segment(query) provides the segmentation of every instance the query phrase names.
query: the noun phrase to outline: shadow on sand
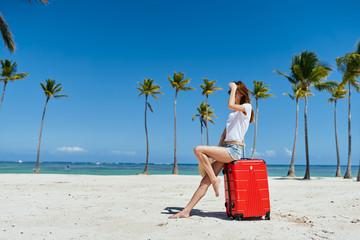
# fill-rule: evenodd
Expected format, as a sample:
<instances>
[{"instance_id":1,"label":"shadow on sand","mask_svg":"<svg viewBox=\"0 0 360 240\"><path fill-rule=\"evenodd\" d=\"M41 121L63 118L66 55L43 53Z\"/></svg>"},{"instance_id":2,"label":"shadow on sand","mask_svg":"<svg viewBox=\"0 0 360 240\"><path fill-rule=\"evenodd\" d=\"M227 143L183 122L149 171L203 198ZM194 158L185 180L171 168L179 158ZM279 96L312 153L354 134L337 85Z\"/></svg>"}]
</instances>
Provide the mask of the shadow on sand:
<instances>
[{"instance_id":1,"label":"shadow on sand","mask_svg":"<svg viewBox=\"0 0 360 240\"><path fill-rule=\"evenodd\" d=\"M302 181L306 181L311 180L309 179L305 179L301 177L272 177L273 180L295 180ZM318 180L323 178L320 177L314 177L310 179L313 180Z\"/></svg>"},{"instance_id":2,"label":"shadow on sand","mask_svg":"<svg viewBox=\"0 0 360 240\"><path fill-rule=\"evenodd\" d=\"M233 219L228 217L226 212L224 211L226 210L219 212L204 212L198 209L192 209L191 214L190 212L190 217L195 216L197 216L207 218L215 218L227 221L233 221ZM161 212L161 214L164 214L173 215L183 210L183 208L177 207L166 207L164 212ZM257 221L262 220L262 217L253 217L249 218L245 218L241 221Z\"/></svg>"}]
</instances>

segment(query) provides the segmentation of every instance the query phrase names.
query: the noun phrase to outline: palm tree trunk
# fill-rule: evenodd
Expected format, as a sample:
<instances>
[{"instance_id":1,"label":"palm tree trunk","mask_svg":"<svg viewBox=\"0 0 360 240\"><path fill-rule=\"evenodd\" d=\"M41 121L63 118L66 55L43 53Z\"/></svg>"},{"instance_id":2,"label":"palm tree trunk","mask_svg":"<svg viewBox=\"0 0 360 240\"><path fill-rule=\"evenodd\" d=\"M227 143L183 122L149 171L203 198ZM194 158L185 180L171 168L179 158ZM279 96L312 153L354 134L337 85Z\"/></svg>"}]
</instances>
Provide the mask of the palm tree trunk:
<instances>
[{"instance_id":1,"label":"palm tree trunk","mask_svg":"<svg viewBox=\"0 0 360 240\"><path fill-rule=\"evenodd\" d=\"M295 136L293 148L291 162L289 170L287 176L290 177L295 177L295 170L294 166L295 156L296 147L298 131L298 122L299 106L298 99L296 99L296 107L297 111L296 112L296 123Z\"/></svg>"},{"instance_id":2,"label":"palm tree trunk","mask_svg":"<svg viewBox=\"0 0 360 240\"><path fill-rule=\"evenodd\" d=\"M4 85L2 97L0 103L0 108L3 101L5 93L6 86L7 82L4 82Z\"/></svg>"},{"instance_id":3,"label":"palm tree trunk","mask_svg":"<svg viewBox=\"0 0 360 240\"><path fill-rule=\"evenodd\" d=\"M360 160L359 162L359 168L358 172L357 181L360 181Z\"/></svg>"},{"instance_id":4,"label":"palm tree trunk","mask_svg":"<svg viewBox=\"0 0 360 240\"><path fill-rule=\"evenodd\" d=\"M143 172L143 174L148 174L149 155L149 142L148 138L147 123L147 108L148 104L147 99L148 99L148 95L146 95L145 106L145 126L146 140L147 146L146 163L145 168Z\"/></svg>"},{"instance_id":5,"label":"palm tree trunk","mask_svg":"<svg viewBox=\"0 0 360 240\"><path fill-rule=\"evenodd\" d=\"M39 138L38 148L37 155L36 167L34 173L39 173L39 162L40 146L42 133L44 118L46 110L47 104L49 100L49 98L47 98L43 112L42 120L41 125L40 133Z\"/></svg>"},{"instance_id":6,"label":"palm tree trunk","mask_svg":"<svg viewBox=\"0 0 360 240\"><path fill-rule=\"evenodd\" d=\"M304 179L310 179L310 174L309 157L308 141L308 137L307 120L307 112L308 100L306 95L305 97L305 108L304 112L305 130L305 141L306 159L306 170L305 174Z\"/></svg>"},{"instance_id":7,"label":"palm tree trunk","mask_svg":"<svg viewBox=\"0 0 360 240\"><path fill-rule=\"evenodd\" d=\"M337 107L337 102L335 99L335 105L334 116L335 132L336 147L337 155L337 169L335 177L341 177L340 159L339 152L338 142L337 131L337 121L336 117Z\"/></svg>"},{"instance_id":8,"label":"palm tree trunk","mask_svg":"<svg viewBox=\"0 0 360 240\"><path fill-rule=\"evenodd\" d=\"M208 127L208 95L206 95L206 128L207 142L207 146L209 146L209 142Z\"/></svg>"},{"instance_id":9,"label":"palm tree trunk","mask_svg":"<svg viewBox=\"0 0 360 240\"><path fill-rule=\"evenodd\" d=\"M176 135L176 108L177 96L178 90L176 90L175 94L174 111L174 163L173 170L172 174L178 174L177 157L177 152Z\"/></svg>"},{"instance_id":10,"label":"palm tree trunk","mask_svg":"<svg viewBox=\"0 0 360 240\"><path fill-rule=\"evenodd\" d=\"M351 90L350 79L349 82L349 106L348 123L348 164L346 172L344 176L345 179L350 179L351 177Z\"/></svg>"},{"instance_id":11,"label":"palm tree trunk","mask_svg":"<svg viewBox=\"0 0 360 240\"><path fill-rule=\"evenodd\" d=\"M256 143L257 131L258 115L258 99L256 99L256 112L255 125L255 129L254 142L252 152L251 159L255 158L254 157Z\"/></svg>"}]
</instances>

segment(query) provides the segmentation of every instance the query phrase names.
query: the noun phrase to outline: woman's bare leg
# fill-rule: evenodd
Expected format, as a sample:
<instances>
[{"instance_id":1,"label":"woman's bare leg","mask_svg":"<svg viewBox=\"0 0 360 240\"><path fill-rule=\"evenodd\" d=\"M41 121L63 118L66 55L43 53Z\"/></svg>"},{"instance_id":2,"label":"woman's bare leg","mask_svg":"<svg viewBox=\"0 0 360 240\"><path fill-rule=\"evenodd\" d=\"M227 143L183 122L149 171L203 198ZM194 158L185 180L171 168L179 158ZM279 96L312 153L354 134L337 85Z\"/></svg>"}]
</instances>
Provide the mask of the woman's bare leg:
<instances>
[{"instance_id":1,"label":"woman's bare leg","mask_svg":"<svg viewBox=\"0 0 360 240\"><path fill-rule=\"evenodd\" d=\"M200 185L187 205L182 211L174 215L169 217L169 218L173 219L174 218L187 218L191 215L190 214L191 211L198 202L205 194L208 188L211 184L211 182L208 175L206 174L200 183ZM212 164L212 169L216 176L218 175L223 167L224 163L216 161L215 160Z\"/></svg>"},{"instance_id":2,"label":"woman's bare leg","mask_svg":"<svg viewBox=\"0 0 360 240\"><path fill-rule=\"evenodd\" d=\"M219 195L219 189L221 181L221 179L217 177L209 161L209 157L214 159L219 162L226 163L228 163L234 160L229 154L227 150L223 147L209 146L198 146L194 149L194 153L197 158L204 168L214 189L216 197L220 196Z\"/></svg>"}]
</instances>

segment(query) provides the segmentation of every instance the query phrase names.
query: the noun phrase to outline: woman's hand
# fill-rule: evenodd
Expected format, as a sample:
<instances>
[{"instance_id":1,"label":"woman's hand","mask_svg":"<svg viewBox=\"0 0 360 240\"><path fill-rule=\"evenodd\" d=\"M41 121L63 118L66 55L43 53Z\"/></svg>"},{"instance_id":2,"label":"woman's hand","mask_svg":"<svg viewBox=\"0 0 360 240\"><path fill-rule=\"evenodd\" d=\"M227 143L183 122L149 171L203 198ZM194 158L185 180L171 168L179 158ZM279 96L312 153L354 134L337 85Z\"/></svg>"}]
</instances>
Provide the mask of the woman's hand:
<instances>
[{"instance_id":1,"label":"woman's hand","mask_svg":"<svg viewBox=\"0 0 360 240\"><path fill-rule=\"evenodd\" d=\"M235 89L236 91L237 86L234 82L230 82L229 85L229 86L231 90Z\"/></svg>"}]
</instances>

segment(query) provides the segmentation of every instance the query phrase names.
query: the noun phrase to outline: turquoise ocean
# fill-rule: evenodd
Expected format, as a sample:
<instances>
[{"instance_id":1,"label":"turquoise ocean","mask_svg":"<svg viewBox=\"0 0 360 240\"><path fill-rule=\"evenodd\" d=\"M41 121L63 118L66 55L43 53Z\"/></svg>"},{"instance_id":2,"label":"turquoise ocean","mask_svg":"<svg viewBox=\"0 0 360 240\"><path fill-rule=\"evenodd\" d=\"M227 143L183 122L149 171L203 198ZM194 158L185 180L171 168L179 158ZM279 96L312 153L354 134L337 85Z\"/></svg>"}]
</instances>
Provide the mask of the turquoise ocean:
<instances>
[{"instance_id":1,"label":"turquoise ocean","mask_svg":"<svg viewBox=\"0 0 360 240\"><path fill-rule=\"evenodd\" d=\"M135 175L143 172L145 165L144 163L105 163L83 162L40 162L40 173L45 174L73 174L96 175ZM19 174L33 173L35 168L35 162L10 162L0 161L0 174L14 173ZM311 177L335 177L336 165L310 165L310 173ZM162 163L156 164L151 163L148 170L150 174L172 174L173 164L166 164ZM275 177L281 177L286 176L290 165L274 165L268 164L267 166L268 176ZM182 175L199 175L198 166L197 164L178 164L179 174ZM306 165L295 165L295 173L297 177L304 177ZM352 177L356 177L358 173L358 166L353 165L352 168ZM341 169L343 176L346 170L346 166L341 166Z\"/></svg>"}]
</instances>

